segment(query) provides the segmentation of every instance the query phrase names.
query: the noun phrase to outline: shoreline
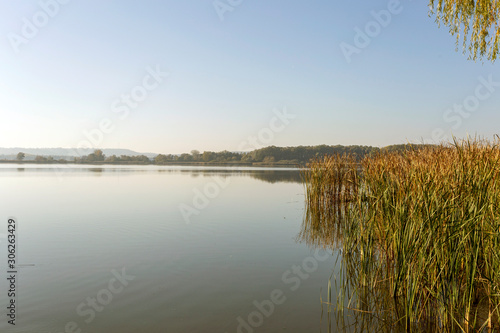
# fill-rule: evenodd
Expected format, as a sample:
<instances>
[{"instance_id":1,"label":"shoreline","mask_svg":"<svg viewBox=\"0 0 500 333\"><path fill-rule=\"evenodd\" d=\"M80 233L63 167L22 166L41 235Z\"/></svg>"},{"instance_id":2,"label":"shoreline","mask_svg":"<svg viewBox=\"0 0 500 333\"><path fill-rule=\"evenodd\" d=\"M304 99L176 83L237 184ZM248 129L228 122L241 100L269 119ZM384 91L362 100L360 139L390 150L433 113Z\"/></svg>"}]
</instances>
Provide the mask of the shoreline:
<instances>
[{"instance_id":1,"label":"shoreline","mask_svg":"<svg viewBox=\"0 0 500 333\"><path fill-rule=\"evenodd\" d=\"M142 166L146 165L165 166L229 166L233 167L237 166L248 167L272 167L281 168L285 167L292 168L301 168L305 165L301 165L289 163L283 163L275 162L271 163L261 162L190 162L179 162L163 163L159 164L155 163L142 163L134 161L112 162L81 162L77 163L70 161L61 161L57 160L51 161L30 161L8 160L0 160L0 164L37 164L44 165L48 164L71 165L135 165Z\"/></svg>"}]
</instances>

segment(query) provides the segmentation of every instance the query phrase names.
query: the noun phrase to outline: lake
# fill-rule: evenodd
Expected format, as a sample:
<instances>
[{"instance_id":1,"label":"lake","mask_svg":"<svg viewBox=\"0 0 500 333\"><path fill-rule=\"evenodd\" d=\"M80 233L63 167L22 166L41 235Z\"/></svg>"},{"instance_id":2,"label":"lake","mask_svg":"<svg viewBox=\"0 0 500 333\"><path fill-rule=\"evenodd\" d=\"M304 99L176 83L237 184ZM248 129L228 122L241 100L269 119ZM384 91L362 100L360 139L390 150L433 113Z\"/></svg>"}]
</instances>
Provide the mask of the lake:
<instances>
[{"instance_id":1,"label":"lake","mask_svg":"<svg viewBox=\"0 0 500 333\"><path fill-rule=\"evenodd\" d=\"M5 276L0 284L2 308L9 307L7 261L7 227L9 217L16 222L15 326L8 323L8 309L4 310L0 326L0 332L87 332L91 333L162 332L323 332L337 331L328 323L325 305L321 305L320 298L326 300L328 281L333 272L336 253L317 248L301 234L304 212L304 189L297 169L256 168L127 166L65 166L18 164L0 164L1 223L0 228L1 263Z\"/></svg>"}]
</instances>

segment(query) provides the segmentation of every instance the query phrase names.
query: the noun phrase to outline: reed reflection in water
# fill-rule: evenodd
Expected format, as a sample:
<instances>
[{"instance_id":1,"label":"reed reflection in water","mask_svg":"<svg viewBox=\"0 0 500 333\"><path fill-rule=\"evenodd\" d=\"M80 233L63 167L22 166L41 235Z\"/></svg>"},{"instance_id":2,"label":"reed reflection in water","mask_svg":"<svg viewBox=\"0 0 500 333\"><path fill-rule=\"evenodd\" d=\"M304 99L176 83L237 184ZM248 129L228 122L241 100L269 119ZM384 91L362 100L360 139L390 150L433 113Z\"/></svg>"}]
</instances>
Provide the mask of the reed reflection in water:
<instances>
[{"instance_id":1,"label":"reed reflection in water","mask_svg":"<svg viewBox=\"0 0 500 333\"><path fill-rule=\"evenodd\" d=\"M306 215L301 237L310 244L328 246L341 252L339 259L339 271L334 274L334 281L339 291L334 312L338 326L355 332L388 331L440 332L498 330L500 263L499 251L500 245L499 222L500 192L500 141L465 140L446 145L382 154L364 159L357 164L351 156L334 156L314 161L304 173L306 192Z\"/></svg>"}]
</instances>

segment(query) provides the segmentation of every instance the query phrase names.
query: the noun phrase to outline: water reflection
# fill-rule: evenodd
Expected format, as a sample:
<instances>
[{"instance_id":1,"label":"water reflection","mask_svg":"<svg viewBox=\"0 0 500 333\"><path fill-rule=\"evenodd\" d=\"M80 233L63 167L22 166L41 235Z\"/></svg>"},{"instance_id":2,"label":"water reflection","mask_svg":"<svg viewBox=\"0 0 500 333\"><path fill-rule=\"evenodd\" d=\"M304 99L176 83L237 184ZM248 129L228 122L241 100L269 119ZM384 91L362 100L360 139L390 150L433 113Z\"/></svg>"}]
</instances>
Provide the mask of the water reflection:
<instances>
[{"instance_id":1,"label":"water reflection","mask_svg":"<svg viewBox=\"0 0 500 333\"><path fill-rule=\"evenodd\" d=\"M306 213L301 230L297 237L298 241L306 243L311 247L329 249L338 254L335 269L328 283L327 291L328 299L321 300L322 310L320 320L328 322L328 333L334 326L334 331L351 332L405 332L405 325L399 320L397 303L390 292L391 288L388 282L386 272L372 271L373 274L366 274L372 268L364 253L355 250L343 249L343 243L349 237L357 237L356 233L349 229L346 220L353 217L345 210L349 208L334 205L330 209L315 210L306 208ZM337 291L337 295L332 295L332 290ZM387 272L391 269L386 266Z\"/></svg>"},{"instance_id":2,"label":"water reflection","mask_svg":"<svg viewBox=\"0 0 500 333\"><path fill-rule=\"evenodd\" d=\"M256 179L270 183L278 183L282 182L287 183L302 183L300 172L296 171L278 171L266 170L268 171L256 172L249 175Z\"/></svg>"},{"instance_id":3,"label":"water reflection","mask_svg":"<svg viewBox=\"0 0 500 333\"><path fill-rule=\"evenodd\" d=\"M171 166L167 167L149 166L102 166L98 167L90 165L86 166L72 165L30 165L24 168L16 168L15 166L3 165L0 168L0 176L3 174L8 175L12 170L25 171L29 173L53 173L69 175L73 174L80 176L84 173L90 173L96 175L105 173L108 175L113 174L121 176L130 175L136 175L139 173L150 173L155 172L161 174L189 174L192 178L201 177L211 177L216 176L225 178L230 176L233 177L250 177L268 183L301 183L301 175L299 170L294 168L265 168L243 167L234 168L230 167L179 167Z\"/></svg>"},{"instance_id":4,"label":"water reflection","mask_svg":"<svg viewBox=\"0 0 500 333\"><path fill-rule=\"evenodd\" d=\"M351 332L413 332L460 331L464 328L455 323L448 327L438 321L438 313L442 310L443 304L429 299L419 299L425 306L417 322L407 321L408 315L403 296L394 296L394 272L397 261L379 262L385 250L373 245L374 239L364 239L359 228L363 228L361 223L356 222L367 212L368 206L364 212L353 212L350 205L333 204L330 209L317 210L306 206L306 213L296 241L305 243L312 248L323 248L338 253L336 264L328 285L328 300L321 299L322 310L320 321L327 321L329 333L333 324L334 331ZM473 305L471 311L475 316L475 324L471 321L469 329L480 332L487 331L485 327L488 316L488 303L484 298ZM498 332L498 319L493 316L493 332ZM331 295L332 290L337 291L337 295ZM352 243L352 247L344 246Z\"/></svg>"},{"instance_id":5,"label":"water reflection","mask_svg":"<svg viewBox=\"0 0 500 333\"><path fill-rule=\"evenodd\" d=\"M206 177L210 177L217 176L225 178L229 176L235 176L246 177L248 176L255 179L270 183L302 183L301 178L300 171L296 169L281 169L271 170L267 169L263 170L258 168L252 169L242 169L240 170L227 168L229 169L196 169L192 170L188 169L161 169L156 171L163 173L186 173L190 174L192 178L201 176Z\"/></svg>"},{"instance_id":6,"label":"water reflection","mask_svg":"<svg viewBox=\"0 0 500 333\"><path fill-rule=\"evenodd\" d=\"M326 249L336 250L341 246L342 236L342 223L345 218L345 213L343 209L337 206L333 206L330 210L311 210L306 208L306 215L300 231L297 237L297 241L306 243L310 247L315 248L320 247Z\"/></svg>"},{"instance_id":7,"label":"water reflection","mask_svg":"<svg viewBox=\"0 0 500 333\"><path fill-rule=\"evenodd\" d=\"M268 300L273 290L283 290L287 302L275 306L273 312L255 332L280 332L299 333L320 331L318 291L331 274L332 257L320 262L306 278L300 277L300 287L296 289L282 274L289 272L288 278L298 279L293 267L299 267L305 275L304 260L312 255L309 248L293 241L302 223L303 191L298 170L251 168L199 168L149 167L65 166L58 169L51 165L26 166L20 173L15 165L7 169L4 164L0 169L0 196L9 213L22 219L23 231L21 235L23 259L37 266L24 270L22 290L19 297L25 319L15 332L61 332L68 321L76 321L83 331L96 333L107 332L238 332L238 317L246 318L257 310L253 303ZM79 304L108 286L112 268L121 271L124 267L128 275L136 277L96 318L90 327L75 311ZM222 177L232 177L231 182L190 224L186 224L179 209L180 204L193 205L196 189L202 191L212 178L224 181ZM0 324L0 332L10 331L4 319Z\"/></svg>"}]
</instances>

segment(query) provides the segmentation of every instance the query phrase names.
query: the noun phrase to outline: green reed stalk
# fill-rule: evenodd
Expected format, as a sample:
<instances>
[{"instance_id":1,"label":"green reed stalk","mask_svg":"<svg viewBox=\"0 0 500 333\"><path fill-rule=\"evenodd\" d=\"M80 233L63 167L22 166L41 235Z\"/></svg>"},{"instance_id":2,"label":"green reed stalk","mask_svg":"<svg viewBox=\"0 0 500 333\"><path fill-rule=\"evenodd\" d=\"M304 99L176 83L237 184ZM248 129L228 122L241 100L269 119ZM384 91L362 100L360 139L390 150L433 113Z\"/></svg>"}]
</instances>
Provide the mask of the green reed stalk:
<instances>
[{"instance_id":1,"label":"green reed stalk","mask_svg":"<svg viewBox=\"0 0 500 333\"><path fill-rule=\"evenodd\" d=\"M454 140L453 144L417 149L411 147L403 152L384 153L363 159L358 165L353 156L345 155L326 156L311 162L303 173L306 195L306 216L303 237L342 249L343 285L345 295L356 295L358 302L356 309L385 319L379 323L385 325L391 318L393 325L402 326L405 330L470 331L497 327L500 306L500 151L497 141L492 142L476 139ZM382 291L391 297L382 297Z\"/></svg>"}]
</instances>

